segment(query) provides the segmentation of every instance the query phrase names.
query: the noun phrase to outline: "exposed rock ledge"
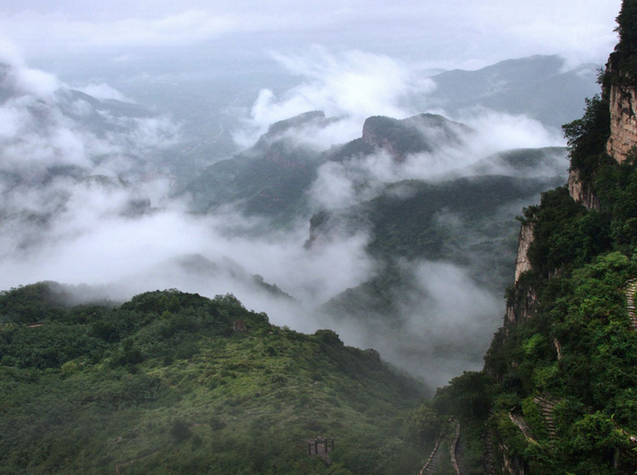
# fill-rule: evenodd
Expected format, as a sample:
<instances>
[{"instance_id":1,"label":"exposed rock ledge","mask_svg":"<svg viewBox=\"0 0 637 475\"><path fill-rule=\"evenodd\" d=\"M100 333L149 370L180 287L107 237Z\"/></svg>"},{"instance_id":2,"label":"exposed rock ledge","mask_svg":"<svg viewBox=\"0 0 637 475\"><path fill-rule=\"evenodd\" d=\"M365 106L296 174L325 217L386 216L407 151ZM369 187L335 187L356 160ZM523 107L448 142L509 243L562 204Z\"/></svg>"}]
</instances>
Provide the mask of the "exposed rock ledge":
<instances>
[{"instance_id":1,"label":"exposed rock ledge","mask_svg":"<svg viewBox=\"0 0 637 475\"><path fill-rule=\"evenodd\" d=\"M595 194L586 186L582 183L579 170L570 170L568 180L568 188L570 196L577 202L580 203L589 209L599 209L600 205L599 200Z\"/></svg>"},{"instance_id":2,"label":"exposed rock ledge","mask_svg":"<svg viewBox=\"0 0 637 475\"><path fill-rule=\"evenodd\" d=\"M521 274L532 269L532 267L528 257L528 252L531 245L534 240L534 227L532 223L527 223L522 225L519 235L518 246L518 251L516 261L514 284L517 284Z\"/></svg>"},{"instance_id":3,"label":"exposed rock ledge","mask_svg":"<svg viewBox=\"0 0 637 475\"><path fill-rule=\"evenodd\" d=\"M611 122L610 125L610 136L607 143L606 149L608 154L620 163L624 161L633 147L637 146L637 92L634 86L625 82L620 79L617 83L612 85L610 89L609 101ZM611 54L607 65L607 69L621 78L621 73L619 70L619 58L617 53Z\"/></svg>"}]
</instances>

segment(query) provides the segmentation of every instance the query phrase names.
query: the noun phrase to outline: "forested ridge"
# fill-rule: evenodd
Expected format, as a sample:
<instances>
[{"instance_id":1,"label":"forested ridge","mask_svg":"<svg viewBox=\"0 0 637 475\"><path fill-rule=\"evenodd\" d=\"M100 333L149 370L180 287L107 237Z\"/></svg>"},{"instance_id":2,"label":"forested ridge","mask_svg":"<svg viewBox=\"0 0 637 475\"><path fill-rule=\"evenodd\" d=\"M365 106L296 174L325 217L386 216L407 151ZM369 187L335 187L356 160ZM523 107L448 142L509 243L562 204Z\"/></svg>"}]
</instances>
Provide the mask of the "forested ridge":
<instances>
[{"instance_id":1,"label":"forested ridge","mask_svg":"<svg viewBox=\"0 0 637 475\"><path fill-rule=\"evenodd\" d=\"M374 350L361 350L344 346L336 333L326 329L309 336L269 324L267 315L248 311L231 294L210 299L174 290L147 292L119 305L107 303L75 305L68 303L78 289L45 282L5 291L0 296L0 469L3 474L266 473L400 474L415 470L421 460L420 447L412 442L408 421L424 390L416 382L388 367ZM326 439L335 440L328 453L308 454L308 446Z\"/></svg>"}]
</instances>

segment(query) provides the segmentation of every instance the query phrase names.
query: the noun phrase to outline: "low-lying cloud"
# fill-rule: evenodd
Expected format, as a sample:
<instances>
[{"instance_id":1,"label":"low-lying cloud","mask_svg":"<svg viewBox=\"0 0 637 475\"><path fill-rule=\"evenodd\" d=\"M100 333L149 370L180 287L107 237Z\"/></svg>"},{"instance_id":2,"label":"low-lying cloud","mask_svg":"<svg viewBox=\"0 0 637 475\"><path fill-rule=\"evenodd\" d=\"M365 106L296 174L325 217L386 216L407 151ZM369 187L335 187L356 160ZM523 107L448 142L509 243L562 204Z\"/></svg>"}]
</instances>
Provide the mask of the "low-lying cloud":
<instances>
[{"instance_id":1,"label":"low-lying cloud","mask_svg":"<svg viewBox=\"0 0 637 475\"><path fill-rule=\"evenodd\" d=\"M438 385L463 369L475 368L484 348L478 344L468 356L463 348L469 334L487 340L501 312L502 301L475 281L468 269L442 262L418 261L404 264L403 272L413 280L409 292L395 296L400 305L395 326L374 318L362 324L314 311L346 289L358 287L383 269L365 250L371 235L363 226L355 233L342 233L309 248L304 245L309 236L306 215L282 229L269 229L267 220L246 217L231 205L207 216L191 214L185 201L167 199L173 179L158 166L156 158L180 141L180 128L169 116L133 116L115 108L96 107L64 86L56 77L28 69L17 60L5 59L10 68L0 85L9 92L0 106L0 190L4 198L0 211L0 289L45 280L99 286L110 296L122 300L142 291L173 287L210 296L232 292L250 308L268 312L273 323L305 331L332 326L348 344L378 347L386 357ZM433 87L430 81L419 78L407 65L386 56L353 51L335 54L317 46L307 55L275 55L278 61L300 78L300 84L277 97L270 91L262 90L238 139L248 145L273 122L319 108L335 119L321 126L301 127L287 133L289 139L322 150L358 137L367 116L383 114L401 119L422 111L412 110L409 99L418 96L421 104ZM563 143L540 124L528 119L483 111L466 119L473 131L464 131L460 141L428 153L410 154L400 164L386 151L323 164L309 193L312 209L339 209L373 198L388 184L408 179L437 179L453 170L471 165L489 154L506 148L554 145ZM110 86L97 82L80 89L104 101L132 101ZM261 278L297 300L292 300L264 285Z\"/></svg>"},{"instance_id":2,"label":"low-lying cloud","mask_svg":"<svg viewBox=\"0 0 637 475\"><path fill-rule=\"evenodd\" d=\"M320 46L313 46L307 54L285 54L277 52L272 55L288 72L301 79L301 83L278 97L269 89L262 89L253 105L245 129L236 133L236 140L243 146L251 145L272 123L314 110L323 110L326 115L337 119L325 128L310 130L302 130L297 133L299 139L326 148L333 144L346 142L355 138L359 135L364 120L369 116L382 115L399 118L404 118L418 112L411 108L409 99L416 95L422 96L435 87L433 81L419 77L405 64L387 56L353 50L335 54Z\"/></svg>"}]
</instances>

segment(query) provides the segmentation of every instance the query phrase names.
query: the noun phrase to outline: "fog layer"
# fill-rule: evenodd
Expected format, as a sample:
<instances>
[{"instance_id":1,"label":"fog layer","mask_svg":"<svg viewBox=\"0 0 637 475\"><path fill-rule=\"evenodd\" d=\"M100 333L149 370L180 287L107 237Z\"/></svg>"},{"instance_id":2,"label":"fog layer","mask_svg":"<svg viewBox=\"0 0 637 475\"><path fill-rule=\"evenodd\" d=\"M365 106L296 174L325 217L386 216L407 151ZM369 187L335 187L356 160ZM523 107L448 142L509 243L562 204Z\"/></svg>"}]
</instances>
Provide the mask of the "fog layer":
<instances>
[{"instance_id":1,"label":"fog layer","mask_svg":"<svg viewBox=\"0 0 637 475\"><path fill-rule=\"evenodd\" d=\"M461 117L466 126L456 125L461 139L426 153L409 154L398 164L386 150L322 164L313 185L306 191L310 212L293 217L285 227L270 227L267 217L247 216L232 202L207 215L193 214L189 208L188 195L172 196L176 178L162 160L181 146L181 125L168 115L158 115L107 84L96 81L73 89L51 74L28 68L15 54L5 51L0 68L0 186L3 198L0 213L0 289L45 280L97 286L110 298L124 299L143 291L173 287L210 296L232 292L249 308L268 312L273 323L308 332L327 327L334 328L348 344L379 347L383 356L437 385L462 370L478 368L480 355L504 308L501 298L471 276L471 270L454 264L421 259L401 264L411 280L408 291L395 297L399 305L394 326L374 318L359 323L315 310L348 288L355 288L383 271L383 264L367 252L372 230L361 225L355 232L333 233L328 241L309 247L304 245L309 237L309 218L314 211L341 209L367 201L384 192L386 185L405 180L444 180L463 169L465 175L473 173L469 167L498 151L513 148L564 145L556 131L522 115L510 116L480 108ZM240 146L250 146L273 122L310 110L323 109L331 119L320 127L299 127L286 131L288 140L321 151L359 137L366 117L383 114L401 119L423 111L412 110L410 98L418 97L421 105L434 88L432 81L420 78L407 64L387 56L355 51L334 54L318 46L305 55L274 54L275 59L300 79L298 84L278 96L266 88L259 93L241 128L233 131ZM493 165L489 173L514 174L510 169ZM274 291L268 284L275 284L282 292Z\"/></svg>"}]
</instances>

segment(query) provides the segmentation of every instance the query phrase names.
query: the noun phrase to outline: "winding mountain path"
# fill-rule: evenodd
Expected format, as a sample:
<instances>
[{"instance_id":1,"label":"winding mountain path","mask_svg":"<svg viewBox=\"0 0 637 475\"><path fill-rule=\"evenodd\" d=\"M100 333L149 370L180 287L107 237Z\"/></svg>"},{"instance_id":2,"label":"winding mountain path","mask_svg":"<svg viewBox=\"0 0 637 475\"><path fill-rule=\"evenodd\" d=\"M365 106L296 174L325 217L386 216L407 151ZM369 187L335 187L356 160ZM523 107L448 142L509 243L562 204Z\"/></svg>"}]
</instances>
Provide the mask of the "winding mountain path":
<instances>
[{"instance_id":1,"label":"winding mountain path","mask_svg":"<svg viewBox=\"0 0 637 475\"><path fill-rule=\"evenodd\" d=\"M556 433L554 417L554 412L555 408L561 401L547 393L544 393L535 397L534 401L538 409L543 420L548 433L549 438L552 442L556 437Z\"/></svg>"},{"instance_id":2,"label":"winding mountain path","mask_svg":"<svg viewBox=\"0 0 637 475\"><path fill-rule=\"evenodd\" d=\"M457 475L462 475L458 462L457 457L457 448L460 436L460 423L454 420L455 428L454 432L454 436L451 442L450 447L450 453L451 463Z\"/></svg>"},{"instance_id":3,"label":"winding mountain path","mask_svg":"<svg viewBox=\"0 0 637 475\"><path fill-rule=\"evenodd\" d=\"M449 454L451 463L455 471L456 475L462 475L457 460L457 455L456 451L460 435L460 424L451 417L448 421L454 425L454 434L452 438L446 436L443 429L427 461L419 473L419 475L431 475L435 474L444 456L444 451L439 449L442 443L447 437L449 440Z\"/></svg>"},{"instance_id":4,"label":"winding mountain path","mask_svg":"<svg viewBox=\"0 0 637 475\"><path fill-rule=\"evenodd\" d=\"M439 450L441 444L443 440L444 436L441 434L432 451L427 461L419 473L419 475L430 475L434 474L440 464L441 458L443 452Z\"/></svg>"}]
</instances>

